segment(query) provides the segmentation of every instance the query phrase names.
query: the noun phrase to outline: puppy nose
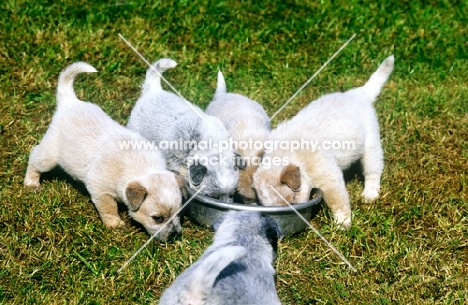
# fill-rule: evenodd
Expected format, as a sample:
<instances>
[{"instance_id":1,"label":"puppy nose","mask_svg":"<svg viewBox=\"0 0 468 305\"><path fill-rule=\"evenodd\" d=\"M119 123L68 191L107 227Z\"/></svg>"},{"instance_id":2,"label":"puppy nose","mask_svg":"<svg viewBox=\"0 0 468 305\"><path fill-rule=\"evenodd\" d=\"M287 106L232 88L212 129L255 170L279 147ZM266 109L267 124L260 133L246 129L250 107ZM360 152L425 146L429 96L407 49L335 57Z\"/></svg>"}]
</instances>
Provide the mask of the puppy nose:
<instances>
[{"instance_id":1,"label":"puppy nose","mask_svg":"<svg viewBox=\"0 0 468 305\"><path fill-rule=\"evenodd\" d=\"M177 240L181 238L182 234L182 232L181 232L174 231L169 234L168 241L172 242Z\"/></svg>"}]
</instances>

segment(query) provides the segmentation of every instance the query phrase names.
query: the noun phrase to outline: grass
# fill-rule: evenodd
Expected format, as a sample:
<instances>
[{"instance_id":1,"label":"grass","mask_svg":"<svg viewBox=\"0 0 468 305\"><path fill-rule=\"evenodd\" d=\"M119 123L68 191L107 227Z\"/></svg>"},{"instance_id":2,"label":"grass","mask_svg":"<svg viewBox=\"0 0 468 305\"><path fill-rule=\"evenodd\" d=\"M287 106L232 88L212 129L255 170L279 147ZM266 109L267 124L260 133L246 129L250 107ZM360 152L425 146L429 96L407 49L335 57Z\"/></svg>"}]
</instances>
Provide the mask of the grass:
<instances>
[{"instance_id":1,"label":"grass","mask_svg":"<svg viewBox=\"0 0 468 305\"><path fill-rule=\"evenodd\" d=\"M80 76L75 85L78 96L98 104L117 121L124 125L139 94L146 66L118 36L118 32L128 39L151 61L164 56L173 57L180 65L165 75L186 98L204 108L214 93L217 69L224 71L229 90L242 93L262 103L271 116L353 33L358 35L274 120L274 125L291 117L312 100L325 93L362 85L383 59L395 52L396 68L376 104L380 123L386 165L382 181L381 198L374 204L361 203L362 182L354 178L348 183L355 219L351 231L339 232L333 228L326 208L311 221L359 270L352 274L313 232L306 231L281 241L276 265L278 294L284 304L468 304L468 177L468 80L467 6L463 1L399 1L367 4L358 0L259 2L179 1L174 3L121 0L101 2L73 1L35 1L7 0L0 3L0 145L0 304L147 304L156 302L164 289L188 266L195 261L211 242L213 233L184 220L182 239L172 244L155 243L147 248L120 275L115 272L149 237L133 225L119 232L105 230L88 196L77 184L55 175L48 175L39 194L23 190L22 183L30 149L41 140L55 109L55 91L58 73L67 65L78 60L87 61L99 70L99 74Z\"/></svg>"}]
</instances>

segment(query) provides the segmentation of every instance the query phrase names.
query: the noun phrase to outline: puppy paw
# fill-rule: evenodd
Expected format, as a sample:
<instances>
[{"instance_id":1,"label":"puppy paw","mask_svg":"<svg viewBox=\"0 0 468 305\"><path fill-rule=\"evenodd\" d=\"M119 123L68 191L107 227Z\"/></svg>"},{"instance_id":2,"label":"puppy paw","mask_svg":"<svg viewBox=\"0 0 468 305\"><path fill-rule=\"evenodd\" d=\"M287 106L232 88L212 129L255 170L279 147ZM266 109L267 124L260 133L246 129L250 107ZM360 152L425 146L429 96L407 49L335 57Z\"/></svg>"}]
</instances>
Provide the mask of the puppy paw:
<instances>
[{"instance_id":1,"label":"puppy paw","mask_svg":"<svg viewBox=\"0 0 468 305\"><path fill-rule=\"evenodd\" d=\"M117 229L124 229L126 226L124 221L119 218L106 218L108 219L103 220L104 226L108 229L114 230Z\"/></svg>"},{"instance_id":2,"label":"puppy paw","mask_svg":"<svg viewBox=\"0 0 468 305\"><path fill-rule=\"evenodd\" d=\"M334 214L334 218L335 222L340 230L349 230L351 226L351 215L343 212L338 212Z\"/></svg>"},{"instance_id":3,"label":"puppy paw","mask_svg":"<svg viewBox=\"0 0 468 305\"><path fill-rule=\"evenodd\" d=\"M41 187L39 181L27 179L25 179L24 183L24 187L36 193L40 191Z\"/></svg>"},{"instance_id":4,"label":"puppy paw","mask_svg":"<svg viewBox=\"0 0 468 305\"><path fill-rule=\"evenodd\" d=\"M373 188L367 187L367 189L366 187L362 193L362 197L363 196L366 203L372 203L376 201L378 199L379 195L379 188Z\"/></svg>"}]
</instances>

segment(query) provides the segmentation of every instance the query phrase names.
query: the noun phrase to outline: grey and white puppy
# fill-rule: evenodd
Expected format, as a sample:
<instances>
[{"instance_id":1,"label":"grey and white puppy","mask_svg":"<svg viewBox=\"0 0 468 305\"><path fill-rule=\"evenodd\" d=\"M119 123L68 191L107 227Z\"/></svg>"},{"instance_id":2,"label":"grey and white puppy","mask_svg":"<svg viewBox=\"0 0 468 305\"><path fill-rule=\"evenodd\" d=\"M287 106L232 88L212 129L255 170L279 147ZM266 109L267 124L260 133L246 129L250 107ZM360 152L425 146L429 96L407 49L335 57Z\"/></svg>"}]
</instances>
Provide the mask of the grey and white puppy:
<instances>
[{"instance_id":1,"label":"grey and white puppy","mask_svg":"<svg viewBox=\"0 0 468 305\"><path fill-rule=\"evenodd\" d=\"M239 94L227 92L225 78L220 70L218 76L217 88L214 96L214 100L207 106L206 113L220 118L225 125L231 136L236 142L237 147L234 147L239 154L243 157L246 163L246 168L240 171L237 191L244 203L251 204L255 204L258 200L256 193L253 187L253 174L257 169L261 162L261 157L264 152L263 147L263 143L269 136L271 129L270 120L265 110L259 103ZM259 149L254 143L258 143L262 144Z\"/></svg>"},{"instance_id":2,"label":"grey and white puppy","mask_svg":"<svg viewBox=\"0 0 468 305\"><path fill-rule=\"evenodd\" d=\"M256 212L246 211L237 212L231 211L215 223L214 227L215 231L214 242L204 253L200 259L183 272L163 294L160 300L159 305L246 305L281 304L276 292L274 276L275 272L272 264L276 256L277 241L282 235L281 229L271 217L262 215Z\"/></svg>"},{"instance_id":3,"label":"grey and white puppy","mask_svg":"<svg viewBox=\"0 0 468 305\"><path fill-rule=\"evenodd\" d=\"M186 183L193 189L197 190L204 186L201 193L228 202L232 202L232 197L238 182L239 168L243 166L233 149L229 147L230 143L230 136L220 119L206 114L198 107L170 92L163 90L161 86L161 74L165 71L176 66L176 62L171 59L163 58L153 64L153 68L147 70L146 76L141 95L133 109L127 125L128 128L139 133L148 139L157 142L165 158L169 169L182 177L185 182L180 186L183 191ZM163 142L169 145L165 149L161 149Z\"/></svg>"}]
</instances>

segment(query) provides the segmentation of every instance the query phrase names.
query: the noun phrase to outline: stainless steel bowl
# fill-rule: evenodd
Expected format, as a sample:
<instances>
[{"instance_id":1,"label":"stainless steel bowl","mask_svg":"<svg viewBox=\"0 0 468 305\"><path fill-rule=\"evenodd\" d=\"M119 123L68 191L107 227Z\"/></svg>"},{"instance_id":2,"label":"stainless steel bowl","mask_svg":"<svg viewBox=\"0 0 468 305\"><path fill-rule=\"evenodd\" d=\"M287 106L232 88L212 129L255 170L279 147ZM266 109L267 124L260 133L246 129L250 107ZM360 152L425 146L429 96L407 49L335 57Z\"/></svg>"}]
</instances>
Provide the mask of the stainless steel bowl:
<instances>
[{"instance_id":1,"label":"stainless steel bowl","mask_svg":"<svg viewBox=\"0 0 468 305\"><path fill-rule=\"evenodd\" d=\"M240 211L256 211L269 216L275 219L283 231L284 235L289 235L303 231L308 225L288 206L278 206L270 207L231 203L222 202L216 199L204 195L198 194L189 205L188 213L191 220L201 225L209 227L220 217L225 213L231 210ZM311 193L311 198L307 203L294 204L293 206L308 222L312 217L312 208L322 200L323 192L318 189L314 189ZM189 195L192 196L197 192L193 189L187 188Z\"/></svg>"}]
</instances>

